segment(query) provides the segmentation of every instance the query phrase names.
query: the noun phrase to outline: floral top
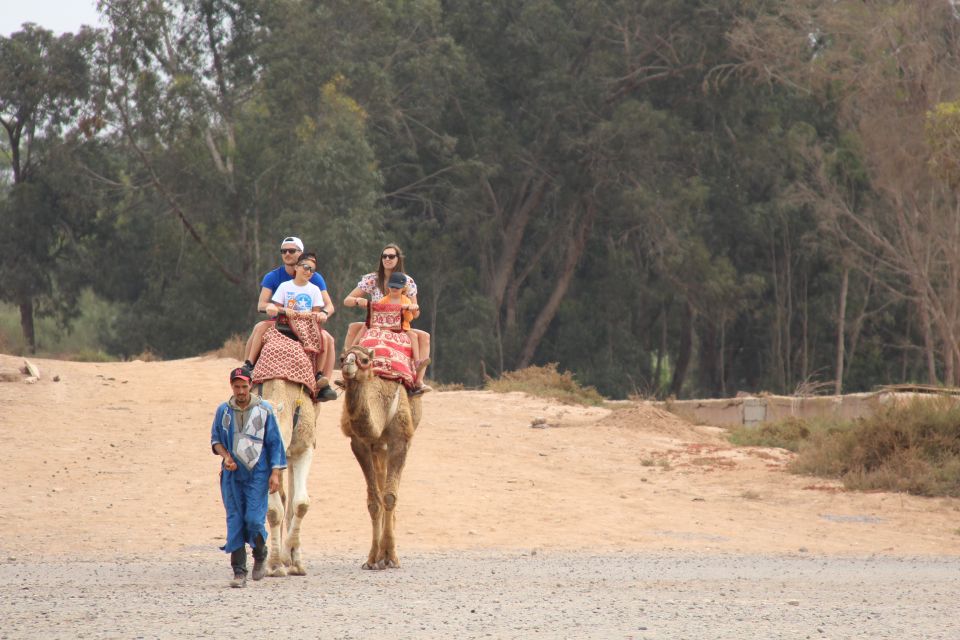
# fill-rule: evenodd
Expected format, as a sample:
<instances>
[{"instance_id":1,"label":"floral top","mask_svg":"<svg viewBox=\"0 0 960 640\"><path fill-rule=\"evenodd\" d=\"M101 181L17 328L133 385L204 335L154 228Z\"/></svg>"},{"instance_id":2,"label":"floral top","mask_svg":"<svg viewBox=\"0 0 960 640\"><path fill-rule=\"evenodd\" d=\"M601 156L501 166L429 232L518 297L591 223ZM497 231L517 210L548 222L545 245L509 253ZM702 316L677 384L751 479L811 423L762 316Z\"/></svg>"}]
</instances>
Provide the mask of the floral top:
<instances>
[{"instance_id":1,"label":"floral top","mask_svg":"<svg viewBox=\"0 0 960 640\"><path fill-rule=\"evenodd\" d=\"M379 302L385 295L381 292L377 285L377 272L365 274L358 283L356 288L370 295L372 302ZM409 274L405 274L407 278L407 290L406 295L412 298L417 296L417 286L413 279Z\"/></svg>"}]
</instances>

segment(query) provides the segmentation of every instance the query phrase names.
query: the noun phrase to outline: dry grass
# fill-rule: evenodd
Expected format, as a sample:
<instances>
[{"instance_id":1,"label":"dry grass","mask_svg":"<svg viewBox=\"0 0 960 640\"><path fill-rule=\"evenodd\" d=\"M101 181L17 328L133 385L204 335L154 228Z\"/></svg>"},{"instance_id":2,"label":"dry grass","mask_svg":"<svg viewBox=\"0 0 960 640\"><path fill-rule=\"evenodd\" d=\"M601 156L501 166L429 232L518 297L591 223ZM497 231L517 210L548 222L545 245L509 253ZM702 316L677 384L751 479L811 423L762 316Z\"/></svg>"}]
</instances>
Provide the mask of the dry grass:
<instances>
[{"instance_id":1,"label":"dry grass","mask_svg":"<svg viewBox=\"0 0 960 640\"><path fill-rule=\"evenodd\" d=\"M234 334L225 340L222 346L217 349L206 352L201 356L211 358L228 358L243 361L244 359L246 343L246 337L240 334Z\"/></svg>"},{"instance_id":2,"label":"dry grass","mask_svg":"<svg viewBox=\"0 0 960 640\"><path fill-rule=\"evenodd\" d=\"M582 386L575 380L570 372L558 372L556 362L541 366L532 366L518 371L506 372L497 379L487 379L485 386L487 390L503 393L512 392L523 392L533 396L549 398L565 403L598 406L604 404L604 399L595 388Z\"/></svg>"},{"instance_id":3,"label":"dry grass","mask_svg":"<svg viewBox=\"0 0 960 640\"><path fill-rule=\"evenodd\" d=\"M799 455L787 466L790 472L841 480L846 489L900 491L922 496L960 496L960 408L949 398L920 398L911 402L883 407L874 415L852 422L805 421L790 419L752 429L736 429L731 432L731 439L736 445L777 446L796 451Z\"/></svg>"}]
</instances>

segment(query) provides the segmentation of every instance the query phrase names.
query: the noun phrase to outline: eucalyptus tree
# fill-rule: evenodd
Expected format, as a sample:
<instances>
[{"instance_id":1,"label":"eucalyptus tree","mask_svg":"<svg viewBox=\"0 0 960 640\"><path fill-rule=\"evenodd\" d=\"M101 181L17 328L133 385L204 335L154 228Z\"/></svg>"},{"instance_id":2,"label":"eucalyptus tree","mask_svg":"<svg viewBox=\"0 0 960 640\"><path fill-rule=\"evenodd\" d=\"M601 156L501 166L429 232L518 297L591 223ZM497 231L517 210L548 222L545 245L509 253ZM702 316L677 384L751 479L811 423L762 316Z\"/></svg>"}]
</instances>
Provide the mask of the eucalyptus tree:
<instances>
[{"instance_id":1,"label":"eucalyptus tree","mask_svg":"<svg viewBox=\"0 0 960 640\"><path fill-rule=\"evenodd\" d=\"M59 310L64 318L80 289L70 285L83 275L72 262L79 250L78 244L88 232L96 209L86 197L80 197L79 171L72 161L98 127L91 99L91 61L97 33L87 28L58 36L38 26L26 23L22 30L0 39L0 119L5 135L0 143L7 179L0 197L0 298L18 305L22 332L29 349L36 350L35 312Z\"/></svg>"}]
</instances>

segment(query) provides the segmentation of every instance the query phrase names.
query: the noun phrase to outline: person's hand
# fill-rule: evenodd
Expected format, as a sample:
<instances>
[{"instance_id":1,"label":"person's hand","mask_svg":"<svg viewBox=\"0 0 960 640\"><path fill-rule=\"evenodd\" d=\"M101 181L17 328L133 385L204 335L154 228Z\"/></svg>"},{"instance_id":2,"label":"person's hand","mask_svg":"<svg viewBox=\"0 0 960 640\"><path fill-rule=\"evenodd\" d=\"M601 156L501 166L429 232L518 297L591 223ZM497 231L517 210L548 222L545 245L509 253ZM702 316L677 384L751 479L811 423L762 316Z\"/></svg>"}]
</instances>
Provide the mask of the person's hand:
<instances>
[{"instance_id":1,"label":"person's hand","mask_svg":"<svg viewBox=\"0 0 960 640\"><path fill-rule=\"evenodd\" d=\"M275 304L271 303L266 306L265 310L269 318L275 318L279 313L279 308Z\"/></svg>"},{"instance_id":2,"label":"person's hand","mask_svg":"<svg viewBox=\"0 0 960 640\"><path fill-rule=\"evenodd\" d=\"M407 310L411 311L415 311L419 310L419 305L417 304L408 304L410 305L406 305Z\"/></svg>"},{"instance_id":3,"label":"person's hand","mask_svg":"<svg viewBox=\"0 0 960 640\"><path fill-rule=\"evenodd\" d=\"M226 470L230 471L234 471L237 469L237 465L230 454L226 453L223 457L223 465Z\"/></svg>"},{"instance_id":4,"label":"person's hand","mask_svg":"<svg viewBox=\"0 0 960 640\"><path fill-rule=\"evenodd\" d=\"M280 480L279 469L273 469L269 478L268 484L269 488L269 493L276 493L280 488Z\"/></svg>"}]
</instances>

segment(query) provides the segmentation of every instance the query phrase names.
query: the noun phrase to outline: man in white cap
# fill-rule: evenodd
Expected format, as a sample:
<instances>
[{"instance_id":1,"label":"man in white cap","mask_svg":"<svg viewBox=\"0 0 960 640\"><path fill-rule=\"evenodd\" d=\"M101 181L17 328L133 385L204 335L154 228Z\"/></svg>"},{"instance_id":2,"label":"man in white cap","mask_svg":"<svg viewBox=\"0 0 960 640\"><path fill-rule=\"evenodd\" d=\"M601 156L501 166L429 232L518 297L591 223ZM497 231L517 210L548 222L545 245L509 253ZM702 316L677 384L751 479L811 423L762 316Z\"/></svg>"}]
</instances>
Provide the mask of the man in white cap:
<instances>
[{"instance_id":1,"label":"man in white cap","mask_svg":"<svg viewBox=\"0 0 960 640\"><path fill-rule=\"evenodd\" d=\"M294 279L296 267L304 250L304 245L300 237L288 236L281 241L280 251L283 265L265 274L261 282L261 288L257 308L261 312L265 312L276 290L282 283ZM323 402L336 399L336 392L328 385L335 366L335 343L332 336L324 329L323 334L324 343L321 370L322 377L318 382L318 401ZM262 344L263 335L273 322L263 321L255 326L246 344L244 367L252 370ZM324 279L320 273L315 271L308 281L320 288L323 304L322 309L319 313L324 324L335 311Z\"/></svg>"}]
</instances>

